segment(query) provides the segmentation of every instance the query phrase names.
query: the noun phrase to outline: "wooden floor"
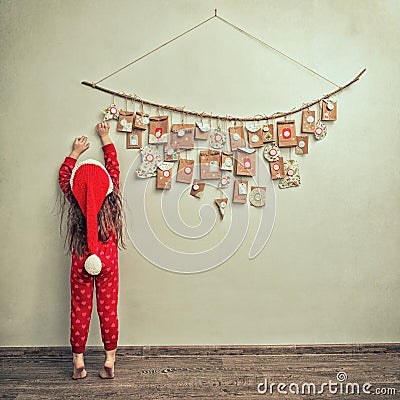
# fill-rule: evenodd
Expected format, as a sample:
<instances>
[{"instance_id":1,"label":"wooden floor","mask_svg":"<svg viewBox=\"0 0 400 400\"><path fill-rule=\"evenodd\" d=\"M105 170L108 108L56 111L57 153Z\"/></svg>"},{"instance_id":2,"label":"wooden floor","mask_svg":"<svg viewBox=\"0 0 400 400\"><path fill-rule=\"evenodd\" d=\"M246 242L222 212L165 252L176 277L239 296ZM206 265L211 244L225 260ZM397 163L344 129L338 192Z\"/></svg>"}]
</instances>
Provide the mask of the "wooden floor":
<instances>
[{"instance_id":1,"label":"wooden floor","mask_svg":"<svg viewBox=\"0 0 400 400\"><path fill-rule=\"evenodd\" d=\"M369 345L270 346L152 346L120 347L117 352L116 379L104 382L97 376L103 362L103 352L101 348L88 348L85 358L88 375L86 379L78 381L71 380L72 365L70 349L49 347L41 348L0 348L1 365L0 386L0 398L5 399L208 399L244 399L248 400L265 398L282 399L400 399L400 344ZM345 394L346 383L359 384L360 395ZM286 384L279 389L288 391L287 395L278 393L277 385L270 387L271 382ZM336 394L330 393L328 386L320 386L324 383L328 384L330 380L338 386L331 386L331 391L338 390ZM371 394L363 393L363 385L368 383ZM323 394L312 394L312 383L316 386L316 393L323 388ZM345 377L340 372L348 374L343 382L341 395L339 381ZM391 394L377 395L378 390ZM269 384L265 394L265 378ZM348 386L347 393L351 393L351 386ZM300 394L295 394L298 386Z\"/></svg>"}]
</instances>

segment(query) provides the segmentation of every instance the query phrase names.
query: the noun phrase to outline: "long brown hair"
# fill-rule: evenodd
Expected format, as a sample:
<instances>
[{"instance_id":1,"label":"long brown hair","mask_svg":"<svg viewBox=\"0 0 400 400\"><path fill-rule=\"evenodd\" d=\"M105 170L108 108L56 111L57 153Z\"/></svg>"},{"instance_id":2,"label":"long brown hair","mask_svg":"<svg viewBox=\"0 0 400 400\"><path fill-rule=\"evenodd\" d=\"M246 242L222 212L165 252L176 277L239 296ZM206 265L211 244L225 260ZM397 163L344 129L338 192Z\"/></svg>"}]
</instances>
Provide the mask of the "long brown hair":
<instances>
[{"instance_id":1,"label":"long brown hair","mask_svg":"<svg viewBox=\"0 0 400 400\"><path fill-rule=\"evenodd\" d=\"M66 196L62 196L60 204L61 217L60 222L60 233L62 230L62 225L66 215L66 231L64 244L69 253L75 252L80 258L87 250L87 234L86 219L81 210L77 201L70 188ZM114 234L119 248L125 248L125 244L123 235L124 229L124 223L122 201L122 196L119 189L115 189L108 195L107 195L97 216L98 224L98 240L105 243L110 239L111 232Z\"/></svg>"}]
</instances>

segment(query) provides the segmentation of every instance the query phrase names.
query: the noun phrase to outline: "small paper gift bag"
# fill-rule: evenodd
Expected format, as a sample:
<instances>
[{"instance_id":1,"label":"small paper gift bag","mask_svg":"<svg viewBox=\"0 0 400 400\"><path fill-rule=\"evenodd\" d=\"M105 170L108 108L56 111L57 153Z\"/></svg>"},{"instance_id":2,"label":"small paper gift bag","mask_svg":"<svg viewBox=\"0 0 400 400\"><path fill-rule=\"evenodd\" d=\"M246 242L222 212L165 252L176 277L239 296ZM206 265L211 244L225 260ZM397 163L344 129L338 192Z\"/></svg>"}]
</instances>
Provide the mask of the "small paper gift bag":
<instances>
[{"instance_id":1,"label":"small paper gift bag","mask_svg":"<svg viewBox=\"0 0 400 400\"><path fill-rule=\"evenodd\" d=\"M248 185L248 181L246 180L235 180L234 186L233 197L233 202L236 203L240 203L245 204L247 201Z\"/></svg>"},{"instance_id":2,"label":"small paper gift bag","mask_svg":"<svg viewBox=\"0 0 400 400\"><path fill-rule=\"evenodd\" d=\"M284 168L283 157L279 157L279 159L270 163L270 167L271 179L274 180L279 179L284 177Z\"/></svg>"},{"instance_id":3,"label":"small paper gift bag","mask_svg":"<svg viewBox=\"0 0 400 400\"><path fill-rule=\"evenodd\" d=\"M176 179L177 182L187 183L191 183L192 179L194 164L194 160L184 159L179 159L178 171Z\"/></svg>"},{"instance_id":4,"label":"small paper gift bag","mask_svg":"<svg viewBox=\"0 0 400 400\"><path fill-rule=\"evenodd\" d=\"M178 147L181 149L194 149L194 138L195 124L173 124L171 130L171 145L174 147Z\"/></svg>"},{"instance_id":5,"label":"small paper gift bag","mask_svg":"<svg viewBox=\"0 0 400 400\"><path fill-rule=\"evenodd\" d=\"M243 176L256 176L256 149L248 149L242 148L237 151L236 157L235 170L236 175Z\"/></svg>"},{"instance_id":6,"label":"small paper gift bag","mask_svg":"<svg viewBox=\"0 0 400 400\"><path fill-rule=\"evenodd\" d=\"M300 185L300 178L298 162L294 160L287 160L284 164L285 175L280 181L278 186L282 189L293 187L296 187Z\"/></svg>"},{"instance_id":7,"label":"small paper gift bag","mask_svg":"<svg viewBox=\"0 0 400 400\"><path fill-rule=\"evenodd\" d=\"M208 140L210 131L211 129L210 124L202 122L196 122L195 135L195 139L204 140Z\"/></svg>"},{"instance_id":8,"label":"small paper gift bag","mask_svg":"<svg viewBox=\"0 0 400 400\"><path fill-rule=\"evenodd\" d=\"M285 121L278 121L277 124L278 137L279 143L279 147L293 147L297 145L296 133L295 122L294 120L287 120Z\"/></svg>"},{"instance_id":9,"label":"small paper gift bag","mask_svg":"<svg viewBox=\"0 0 400 400\"><path fill-rule=\"evenodd\" d=\"M217 150L207 150L203 151L200 151L199 159L200 163L200 179L220 179L221 173L219 166L220 162L220 152Z\"/></svg>"},{"instance_id":10,"label":"small paper gift bag","mask_svg":"<svg viewBox=\"0 0 400 400\"><path fill-rule=\"evenodd\" d=\"M195 197L200 198L203 194L205 187L205 182L202 182L196 179L193 182L191 189L190 194L191 195Z\"/></svg>"},{"instance_id":11,"label":"small paper gift bag","mask_svg":"<svg viewBox=\"0 0 400 400\"><path fill-rule=\"evenodd\" d=\"M246 129L248 133L248 141L249 145L251 148L255 148L262 147L264 143L263 141L264 137L263 132L261 127L255 124L246 124Z\"/></svg>"},{"instance_id":12,"label":"small paper gift bag","mask_svg":"<svg viewBox=\"0 0 400 400\"><path fill-rule=\"evenodd\" d=\"M274 125L272 124L266 124L262 126L263 136L263 142L265 143L274 142L275 140L275 134Z\"/></svg>"},{"instance_id":13,"label":"small paper gift bag","mask_svg":"<svg viewBox=\"0 0 400 400\"><path fill-rule=\"evenodd\" d=\"M118 122L117 127L117 131L124 132L132 132L133 126L134 112L121 110L119 114Z\"/></svg>"},{"instance_id":14,"label":"small paper gift bag","mask_svg":"<svg viewBox=\"0 0 400 400\"><path fill-rule=\"evenodd\" d=\"M142 147L142 133L143 131L139 129L133 129L133 131L129 133L126 134L126 148L129 149L137 149Z\"/></svg>"},{"instance_id":15,"label":"small paper gift bag","mask_svg":"<svg viewBox=\"0 0 400 400\"><path fill-rule=\"evenodd\" d=\"M337 102L332 101L328 99L322 101L322 105L321 120L326 121L335 121L337 118Z\"/></svg>"},{"instance_id":16,"label":"small paper gift bag","mask_svg":"<svg viewBox=\"0 0 400 400\"><path fill-rule=\"evenodd\" d=\"M175 148L169 145L165 145L164 150L164 160L167 161L178 161L180 158L180 153L179 148Z\"/></svg>"},{"instance_id":17,"label":"small paper gift bag","mask_svg":"<svg viewBox=\"0 0 400 400\"><path fill-rule=\"evenodd\" d=\"M230 140L232 152L238 150L238 148L244 147L246 146L245 131L243 126L235 126L229 128Z\"/></svg>"},{"instance_id":18,"label":"small paper gift bag","mask_svg":"<svg viewBox=\"0 0 400 400\"><path fill-rule=\"evenodd\" d=\"M315 122L315 111L306 109L302 111L302 127L301 129L303 133L314 133L316 120Z\"/></svg>"},{"instance_id":19,"label":"small paper gift bag","mask_svg":"<svg viewBox=\"0 0 400 400\"><path fill-rule=\"evenodd\" d=\"M232 171L233 169L233 153L229 152L222 152L220 162L220 168L221 170Z\"/></svg>"},{"instance_id":20,"label":"small paper gift bag","mask_svg":"<svg viewBox=\"0 0 400 400\"><path fill-rule=\"evenodd\" d=\"M168 116L150 116L149 137L149 143L153 144L168 143L169 127Z\"/></svg>"},{"instance_id":21,"label":"small paper gift bag","mask_svg":"<svg viewBox=\"0 0 400 400\"><path fill-rule=\"evenodd\" d=\"M252 185L251 190L249 196L249 201L252 206L257 207L261 207L265 206L266 188L267 187L253 186Z\"/></svg>"},{"instance_id":22,"label":"small paper gift bag","mask_svg":"<svg viewBox=\"0 0 400 400\"><path fill-rule=\"evenodd\" d=\"M172 170L174 163L170 162L163 162L158 165L157 172L157 179L156 188L159 189L171 189L172 171Z\"/></svg>"},{"instance_id":23,"label":"small paper gift bag","mask_svg":"<svg viewBox=\"0 0 400 400\"><path fill-rule=\"evenodd\" d=\"M134 120L134 128L144 130L146 130L149 122L149 116L146 114L140 112L136 112Z\"/></svg>"},{"instance_id":24,"label":"small paper gift bag","mask_svg":"<svg viewBox=\"0 0 400 400\"><path fill-rule=\"evenodd\" d=\"M297 136L297 145L295 149L296 154L308 154L308 136L304 135L300 135L302 136Z\"/></svg>"}]
</instances>

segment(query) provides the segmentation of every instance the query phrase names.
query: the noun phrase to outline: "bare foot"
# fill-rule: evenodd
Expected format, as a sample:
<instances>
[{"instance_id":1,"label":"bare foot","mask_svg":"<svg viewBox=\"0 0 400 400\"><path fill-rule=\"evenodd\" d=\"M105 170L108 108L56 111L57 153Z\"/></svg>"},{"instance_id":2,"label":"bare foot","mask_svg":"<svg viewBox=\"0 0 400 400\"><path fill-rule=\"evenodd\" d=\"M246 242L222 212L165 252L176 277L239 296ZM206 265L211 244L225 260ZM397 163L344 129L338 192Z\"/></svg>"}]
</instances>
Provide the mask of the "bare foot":
<instances>
[{"instance_id":1,"label":"bare foot","mask_svg":"<svg viewBox=\"0 0 400 400\"><path fill-rule=\"evenodd\" d=\"M84 366L84 360L83 353L77 354L78 353L73 353L73 359L74 369L72 377L73 380L81 379L85 378L87 375L87 373Z\"/></svg>"},{"instance_id":2,"label":"bare foot","mask_svg":"<svg viewBox=\"0 0 400 400\"><path fill-rule=\"evenodd\" d=\"M102 371L100 371L99 376L103 379L113 379L114 377L114 367L116 355L116 349L110 351L106 351L106 356L104 364L104 367Z\"/></svg>"}]
</instances>

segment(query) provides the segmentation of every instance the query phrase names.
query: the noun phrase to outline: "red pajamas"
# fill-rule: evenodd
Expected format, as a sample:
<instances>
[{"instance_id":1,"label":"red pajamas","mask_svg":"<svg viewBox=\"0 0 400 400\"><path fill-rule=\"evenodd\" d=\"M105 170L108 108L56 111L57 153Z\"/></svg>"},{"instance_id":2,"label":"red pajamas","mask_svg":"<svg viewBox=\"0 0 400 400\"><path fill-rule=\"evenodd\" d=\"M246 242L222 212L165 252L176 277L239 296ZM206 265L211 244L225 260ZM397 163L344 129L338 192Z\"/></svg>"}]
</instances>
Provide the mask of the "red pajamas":
<instances>
[{"instance_id":1,"label":"red pajamas","mask_svg":"<svg viewBox=\"0 0 400 400\"><path fill-rule=\"evenodd\" d=\"M72 252L72 261L70 277L71 297L71 324L70 341L73 353L84 353L86 345L92 310L94 284L96 288L97 311L100 321L102 339L105 350L112 350L117 348L118 334L118 315L117 311L118 301L118 248L115 236L112 232L107 243L100 242L96 254L100 257L102 264L102 269L99 275L95 276L88 274L84 268L84 264L89 252L87 251L82 257L78 257L75 252ZM116 150L113 144L103 146L105 166L113 182L115 188L119 188L119 167ZM75 159L66 157L60 169L59 176L59 184L66 197L70 189L70 181L71 173L76 163Z\"/></svg>"}]
</instances>

